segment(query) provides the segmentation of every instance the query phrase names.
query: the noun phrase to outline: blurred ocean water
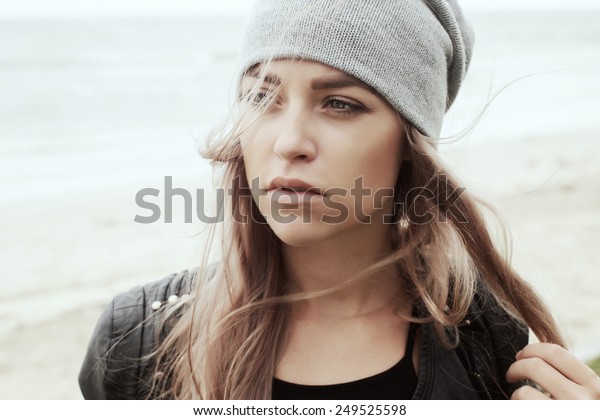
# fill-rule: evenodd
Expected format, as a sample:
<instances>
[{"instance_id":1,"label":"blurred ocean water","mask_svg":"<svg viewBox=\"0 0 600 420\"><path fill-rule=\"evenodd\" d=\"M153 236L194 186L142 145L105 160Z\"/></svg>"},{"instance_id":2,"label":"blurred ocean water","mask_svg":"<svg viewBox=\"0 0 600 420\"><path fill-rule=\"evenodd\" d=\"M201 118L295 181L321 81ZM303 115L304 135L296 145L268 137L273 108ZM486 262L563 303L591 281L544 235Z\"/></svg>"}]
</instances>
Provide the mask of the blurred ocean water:
<instances>
[{"instance_id":1,"label":"blurred ocean water","mask_svg":"<svg viewBox=\"0 0 600 420\"><path fill-rule=\"evenodd\" d=\"M476 37L474 58L458 104L450 110L448 123L445 128L447 135L455 134L472 120L473 116L482 109L481 104L486 102L483 95L487 92L486 99L495 94L501 93L492 103L476 132L477 141L519 141L526 137L560 133L567 134L576 129L598 129L597 113L600 108L600 43L600 13L596 11L573 11L569 12L501 12L476 14L472 16Z\"/></svg>"},{"instance_id":2,"label":"blurred ocean water","mask_svg":"<svg viewBox=\"0 0 600 420\"><path fill-rule=\"evenodd\" d=\"M91 169L100 169L107 164L130 169L142 169L146 157L163 157L177 149L186 150L193 146L195 130L209 125L222 116L227 104L228 87L240 22L234 19L149 19L142 20L58 20L0 21L0 35L5 42L0 43L0 149L5 182L9 176L15 195L14 181L26 181L34 194L39 194L34 185L48 175L66 175L87 176Z\"/></svg>"},{"instance_id":3,"label":"blurred ocean water","mask_svg":"<svg viewBox=\"0 0 600 420\"><path fill-rule=\"evenodd\" d=\"M37 150L61 151L64 146L89 148L88 142L71 144L76 136L56 136L74 130L99 131L174 126L189 117L195 123L210 123L221 115L233 73L242 23L239 17L207 18L182 19L16 20L0 20L0 35L4 41L0 45L0 122L3 134L0 144L3 152L29 152L34 138L44 138L43 145L35 140ZM472 16L477 38L474 58L462 98L464 102L481 101L488 89L496 90L504 84L526 74L541 73L510 90L532 105L558 105L562 113L573 112L565 120L591 114L589 106L598 93L600 65L600 11L586 12L513 12L479 13Z\"/></svg>"},{"instance_id":4,"label":"blurred ocean water","mask_svg":"<svg viewBox=\"0 0 600 420\"><path fill-rule=\"evenodd\" d=\"M104 153L113 154L111 164L128 166L130 158L138 162L138 153L168 153L178 147L183 149L225 113L230 96L242 19L238 17L207 18L182 19L0 20L0 102L0 148L4 185L8 178L28 181L33 190L42 175L86 172L95 156L107 163ZM574 127L596 127L600 102L600 12L497 12L472 15L477 37L475 54L463 91L448 116L444 135L454 135L473 121L494 93L522 76L533 75L511 85L495 100L476 130L478 141L519 139L531 134L568 132Z\"/></svg>"},{"instance_id":5,"label":"blurred ocean water","mask_svg":"<svg viewBox=\"0 0 600 420\"><path fill-rule=\"evenodd\" d=\"M113 290L106 291L107 278L114 280L114 290L123 289L119 279L129 276L133 285L150 269L161 270L175 263L193 262L191 239L179 248L165 240L178 236L163 225L160 231L134 224L134 193L143 187L159 187L167 174L187 185L209 185L209 166L195 154L196 141L226 114L234 87L233 80L242 24L240 17L207 18L50 20L0 20L0 131L0 215L4 236L0 259L2 287L0 321L11 321L2 331L108 297ZM449 114L443 135L456 135L477 117L494 94L519 78L495 99L469 138L472 143L517 142L530 137L569 134L575 129L600 132L600 12L497 12L472 15L477 37L475 53L464 88Z\"/></svg>"}]
</instances>

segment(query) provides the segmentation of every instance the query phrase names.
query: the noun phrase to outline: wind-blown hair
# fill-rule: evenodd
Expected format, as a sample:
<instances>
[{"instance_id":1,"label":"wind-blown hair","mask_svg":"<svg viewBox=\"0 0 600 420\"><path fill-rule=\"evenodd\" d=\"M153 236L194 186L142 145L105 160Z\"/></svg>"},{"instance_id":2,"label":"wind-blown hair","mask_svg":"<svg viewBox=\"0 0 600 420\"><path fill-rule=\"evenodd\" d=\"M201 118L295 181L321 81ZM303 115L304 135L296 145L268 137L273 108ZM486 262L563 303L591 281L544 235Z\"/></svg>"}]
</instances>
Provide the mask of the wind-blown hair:
<instances>
[{"instance_id":1,"label":"wind-blown hair","mask_svg":"<svg viewBox=\"0 0 600 420\"><path fill-rule=\"evenodd\" d=\"M364 272L334 288L303 294L288 292L288 279L282 259L282 244L261 215L249 191L239 137L246 127L239 116L231 128L212 133L203 155L222 167L219 187L232 190L225 197L225 222L211 225L211 229L221 228L221 260L214 272L208 273L206 252L190 296L165 315L169 332L153 356L157 361L151 398L203 399L269 399L275 369L285 339L288 316L292 302L316 297L345 287L385 268L394 267L398 274L398 287L412 304L421 307L427 316L407 319L413 322L433 323L440 339L450 349L458 342L449 342L444 330L455 329L465 319L479 280L483 281L494 297L509 313L529 326L540 341L564 344L549 311L533 290L511 267L506 237L502 246L495 245L483 212L493 208L464 189L439 159L430 139L423 136L401 116L405 129L401 140L406 142L407 161L403 163L397 182L394 198L397 211L392 224L392 253ZM212 230L209 240L218 245L216 233ZM262 84L257 82L249 96ZM246 222L238 222L242 216L248 216ZM264 65L259 82L267 71ZM429 215L425 221L416 215ZM237 105L246 103L243 96Z\"/></svg>"}]
</instances>

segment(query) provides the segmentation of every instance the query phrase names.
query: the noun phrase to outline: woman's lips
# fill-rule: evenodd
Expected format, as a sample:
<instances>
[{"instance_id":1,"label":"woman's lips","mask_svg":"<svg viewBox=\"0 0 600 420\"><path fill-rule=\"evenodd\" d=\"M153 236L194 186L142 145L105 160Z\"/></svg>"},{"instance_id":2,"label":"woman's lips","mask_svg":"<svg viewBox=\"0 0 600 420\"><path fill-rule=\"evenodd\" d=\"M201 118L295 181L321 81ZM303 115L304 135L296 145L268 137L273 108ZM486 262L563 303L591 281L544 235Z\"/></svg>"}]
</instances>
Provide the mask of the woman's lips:
<instances>
[{"instance_id":1,"label":"woman's lips","mask_svg":"<svg viewBox=\"0 0 600 420\"><path fill-rule=\"evenodd\" d=\"M313 186L310 184L302 180L293 178L287 178L277 177L269 184L268 191L269 193L273 191L281 195L296 196L324 196L321 189Z\"/></svg>"},{"instance_id":2,"label":"woman's lips","mask_svg":"<svg viewBox=\"0 0 600 420\"><path fill-rule=\"evenodd\" d=\"M314 187L310 184L300 179L292 178L275 178L269 185L267 192L272 200L279 205L286 205L309 204L315 197L317 200L325 196L321 193L321 189Z\"/></svg>"},{"instance_id":3,"label":"woman's lips","mask_svg":"<svg viewBox=\"0 0 600 420\"><path fill-rule=\"evenodd\" d=\"M308 203L315 200L314 199L315 196L317 200L323 197L322 195L314 191L308 190L295 190L287 188L277 188L267 191L272 201L275 201L279 204L291 204L295 205L301 203Z\"/></svg>"}]
</instances>

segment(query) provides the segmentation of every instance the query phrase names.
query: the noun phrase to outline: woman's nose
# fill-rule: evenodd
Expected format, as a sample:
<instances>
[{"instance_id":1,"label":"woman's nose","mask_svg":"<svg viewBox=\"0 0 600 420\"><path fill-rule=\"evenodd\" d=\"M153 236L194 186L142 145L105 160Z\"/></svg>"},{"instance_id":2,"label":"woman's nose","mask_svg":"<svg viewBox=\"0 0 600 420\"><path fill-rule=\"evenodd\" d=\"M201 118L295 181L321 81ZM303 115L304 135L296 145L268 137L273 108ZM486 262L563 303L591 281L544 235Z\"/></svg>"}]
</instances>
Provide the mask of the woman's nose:
<instances>
[{"instance_id":1,"label":"woman's nose","mask_svg":"<svg viewBox=\"0 0 600 420\"><path fill-rule=\"evenodd\" d=\"M301 109L291 107L281 112L279 120L279 127L277 127L277 136L273 147L274 153L282 159L287 161L300 160L311 160L315 158L316 154L316 145L312 136L312 124L308 111Z\"/></svg>"}]
</instances>

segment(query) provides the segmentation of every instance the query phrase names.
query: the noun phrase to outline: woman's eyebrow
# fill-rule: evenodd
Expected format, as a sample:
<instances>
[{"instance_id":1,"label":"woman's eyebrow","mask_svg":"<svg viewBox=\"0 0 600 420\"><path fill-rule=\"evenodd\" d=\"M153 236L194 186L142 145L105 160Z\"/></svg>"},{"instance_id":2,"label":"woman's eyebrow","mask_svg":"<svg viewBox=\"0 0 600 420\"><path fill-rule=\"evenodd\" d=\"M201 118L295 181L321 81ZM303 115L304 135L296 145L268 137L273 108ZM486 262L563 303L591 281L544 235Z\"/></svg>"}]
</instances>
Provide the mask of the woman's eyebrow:
<instances>
[{"instance_id":1,"label":"woman's eyebrow","mask_svg":"<svg viewBox=\"0 0 600 420\"><path fill-rule=\"evenodd\" d=\"M363 82L349 75L342 74L334 76L318 79L314 79L311 84L312 90L322 90L338 88L351 87L357 87L368 90L373 92L374 90L370 86Z\"/></svg>"},{"instance_id":2,"label":"woman's eyebrow","mask_svg":"<svg viewBox=\"0 0 600 420\"><path fill-rule=\"evenodd\" d=\"M264 76L264 82L268 84L278 85L277 86L281 85L281 80L276 76L270 73L269 73ZM260 74L260 67L258 66L248 70L244 75L244 77L249 77L253 78L258 79Z\"/></svg>"},{"instance_id":3,"label":"woman's eyebrow","mask_svg":"<svg viewBox=\"0 0 600 420\"><path fill-rule=\"evenodd\" d=\"M377 94L377 93L372 87L356 78L346 74L341 74L339 75L331 76L312 80L311 87L314 90L323 90L348 87L358 87ZM281 79L272 73L269 73L264 76L264 83L271 84L277 86L281 86ZM258 79L260 74L260 67L259 66L250 69L244 76Z\"/></svg>"}]
</instances>

